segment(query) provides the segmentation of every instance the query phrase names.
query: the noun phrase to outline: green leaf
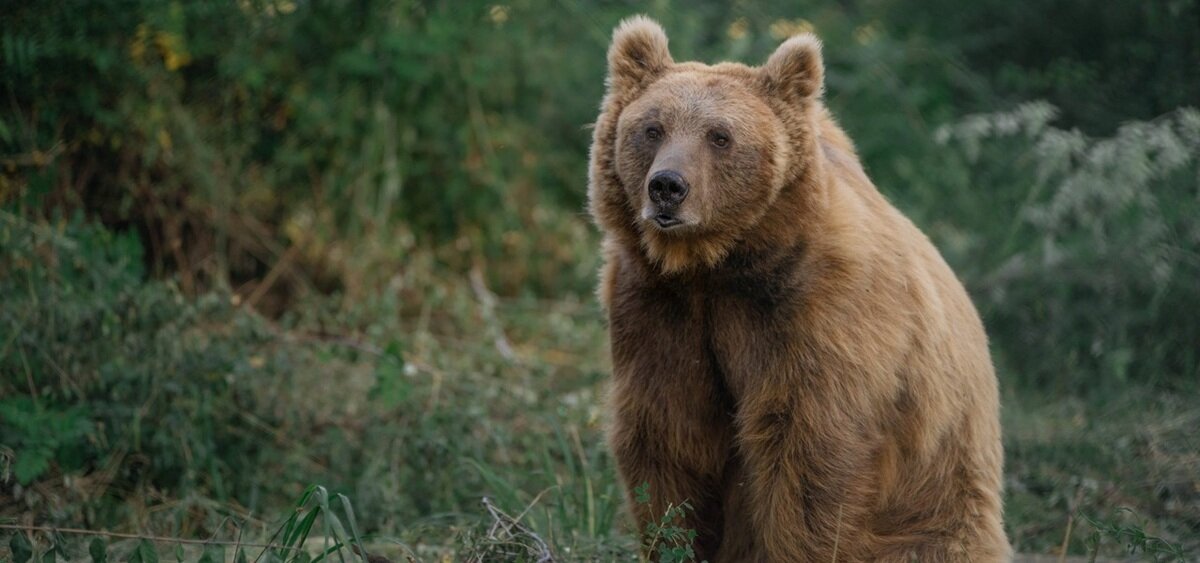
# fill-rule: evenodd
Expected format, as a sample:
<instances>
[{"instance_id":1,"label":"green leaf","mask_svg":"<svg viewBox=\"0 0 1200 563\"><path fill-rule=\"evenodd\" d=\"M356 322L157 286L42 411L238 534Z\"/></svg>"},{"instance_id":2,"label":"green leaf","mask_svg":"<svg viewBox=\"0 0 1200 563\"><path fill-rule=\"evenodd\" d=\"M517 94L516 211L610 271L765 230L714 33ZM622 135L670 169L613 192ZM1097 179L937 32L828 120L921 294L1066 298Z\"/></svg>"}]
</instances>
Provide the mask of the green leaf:
<instances>
[{"instance_id":1,"label":"green leaf","mask_svg":"<svg viewBox=\"0 0 1200 563\"><path fill-rule=\"evenodd\" d=\"M245 553L243 549L238 549L237 553L235 557L235 563L247 563L247 559Z\"/></svg>"},{"instance_id":2,"label":"green leaf","mask_svg":"<svg viewBox=\"0 0 1200 563\"><path fill-rule=\"evenodd\" d=\"M94 537L89 544L88 551L90 555L92 563L107 563L107 544L106 540L100 537Z\"/></svg>"},{"instance_id":3,"label":"green leaf","mask_svg":"<svg viewBox=\"0 0 1200 563\"><path fill-rule=\"evenodd\" d=\"M284 545L291 546L295 546L302 545L307 539L309 535L316 518L321 511L320 507L316 507L308 512L300 521L298 525L293 529L291 534L284 538Z\"/></svg>"},{"instance_id":4,"label":"green leaf","mask_svg":"<svg viewBox=\"0 0 1200 563\"><path fill-rule=\"evenodd\" d=\"M648 504L650 500L649 488L650 486L648 482L644 482L636 487L635 486L634 493L636 502L640 504Z\"/></svg>"},{"instance_id":5,"label":"green leaf","mask_svg":"<svg viewBox=\"0 0 1200 563\"><path fill-rule=\"evenodd\" d=\"M28 539L23 532L17 531L10 540L9 545L13 558L13 563L26 563L31 559L33 554L32 547Z\"/></svg>"},{"instance_id":6,"label":"green leaf","mask_svg":"<svg viewBox=\"0 0 1200 563\"><path fill-rule=\"evenodd\" d=\"M174 554L176 559L178 563L184 563L184 552L182 544L175 544Z\"/></svg>"},{"instance_id":7,"label":"green leaf","mask_svg":"<svg viewBox=\"0 0 1200 563\"><path fill-rule=\"evenodd\" d=\"M224 547L215 545L207 545L204 549L197 563L225 563Z\"/></svg>"},{"instance_id":8,"label":"green leaf","mask_svg":"<svg viewBox=\"0 0 1200 563\"><path fill-rule=\"evenodd\" d=\"M40 476L49 468L49 463L53 453L51 449L37 447L23 449L17 453L13 468L13 472L20 484L27 485Z\"/></svg>"},{"instance_id":9,"label":"green leaf","mask_svg":"<svg viewBox=\"0 0 1200 563\"><path fill-rule=\"evenodd\" d=\"M357 546L362 563L369 563L368 554L359 534L354 513L349 499L345 495L338 493L338 497L341 503L349 525L353 541Z\"/></svg>"},{"instance_id":10,"label":"green leaf","mask_svg":"<svg viewBox=\"0 0 1200 563\"><path fill-rule=\"evenodd\" d=\"M412 385L405 373L406 365L401 355L394 351L396 344L394 343L388 347L387 354L379 360L376 366L376 382L371 391L371 397L381 401L386 408L394 408L405 403L412 394Z\"/></svg>"},{"instance_id":11,"label":"green leaf","mask_svg":"<svg viewBox=\"0 0 1200 563\"><path fill-rule=\"evenodd\" d=\"M128 560L131 563L158 563L158 554L156 549L152 543L148 540L142 540L137 546L131 554Z\"/></svg>"},{"instance_id":12,"label":"green leaf","mask_svg":"<svg viewBox=\"0 0 1200 563\"><path fill-rule=\"evenodd\" d=\"M57 554L58 550L57 547L52 547L43 554L41 559L41 563L56 563L57 559Z\"/></svg>"},{"instance_id":13,"label":"green leaf","mask_svg":"<svg viewBox=\"0 0 1200 563\"><path fill-rule=\"evenodd\" d=\"M0 120L0 142L9 142L13 137L11 131L7 125L5 124L3 120Z\"/></svg>"}]
</instances>

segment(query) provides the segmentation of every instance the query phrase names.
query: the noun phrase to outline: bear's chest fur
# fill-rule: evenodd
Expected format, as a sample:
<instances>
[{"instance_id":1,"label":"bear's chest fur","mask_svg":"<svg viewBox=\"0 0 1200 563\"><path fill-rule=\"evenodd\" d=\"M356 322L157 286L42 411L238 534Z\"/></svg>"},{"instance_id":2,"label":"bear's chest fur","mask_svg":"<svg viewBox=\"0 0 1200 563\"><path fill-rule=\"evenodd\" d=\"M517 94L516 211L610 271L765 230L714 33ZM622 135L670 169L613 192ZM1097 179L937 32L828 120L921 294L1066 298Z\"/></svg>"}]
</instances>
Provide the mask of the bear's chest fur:
<instances>
[{"instance_id":1,"label":"bear's chest fur","mask_svg":"<svg viewBox=\"0 0 1200 563\"><path fill-rule=\"evenodd\" d=\"M648 275L641 265L625 263L616 277L610 312L611 331L614 359L618 365L656 366L661 370L688 370L697 378L711 378L717 387L728 393L735 406L747 385L768 372L781 355L795 356L796 361L803 361L804 355L794 353L804 342L805 290L799 257L780 260L771 268L751 268L747 260L734 254L718 268L670 276ZM654 370L630 370L627 377L650 378L658 376Z\"/></svg>"}]
</instances>

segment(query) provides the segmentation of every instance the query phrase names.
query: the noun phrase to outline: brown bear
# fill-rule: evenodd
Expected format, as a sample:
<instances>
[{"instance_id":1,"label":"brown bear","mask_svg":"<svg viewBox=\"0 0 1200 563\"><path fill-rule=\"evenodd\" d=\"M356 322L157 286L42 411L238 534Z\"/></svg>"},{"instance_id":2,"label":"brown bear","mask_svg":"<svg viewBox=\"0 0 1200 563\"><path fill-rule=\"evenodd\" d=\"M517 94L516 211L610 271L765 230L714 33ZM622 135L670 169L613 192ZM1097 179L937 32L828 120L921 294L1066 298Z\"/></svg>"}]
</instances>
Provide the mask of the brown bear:
<instances>
[{"instance_id":1,"label":"brown bear","mask_svg":"<svg viewBox=\"0 0 1200 563\"><path fill-rule=\"evenodd\" d=\"M1005 561L1011 557L1001 518L1002 461L997 384L982 323L962 285L928 239L880 194L864 172L852 144L821 102L824 70L819 41L808 33L788 39L763 65L674 63L661 26L637 16L618 25L608 55L607 93L595 126L589 176L590 212L604 234L600 298L608 314L613 367L610 444L627 490L648 483L651 502L630 502L639 528L685 500L692 508L678 525L696 530L696 560L797 562L870 561Z\"/></svg>"}]
</instances>

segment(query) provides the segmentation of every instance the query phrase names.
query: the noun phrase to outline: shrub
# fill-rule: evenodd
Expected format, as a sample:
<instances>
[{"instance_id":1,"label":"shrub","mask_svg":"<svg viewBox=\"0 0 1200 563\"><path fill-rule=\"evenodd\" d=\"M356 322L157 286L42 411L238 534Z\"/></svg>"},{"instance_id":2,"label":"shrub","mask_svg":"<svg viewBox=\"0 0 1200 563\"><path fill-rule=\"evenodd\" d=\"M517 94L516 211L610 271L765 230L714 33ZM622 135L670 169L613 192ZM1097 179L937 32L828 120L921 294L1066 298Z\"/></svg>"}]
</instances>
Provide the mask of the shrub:
<instances>
[{"instance_id":1,"label":"shrub","mask_svg":"<svg viewBox=\"0 0 1200 563\"><path fill-rule=\"evenodd\" d=\"M975 229L950 235L942 231L957 261L968 265L970 286L981 302L993 337L1012 380L1041 388L1078 392L1094 387L1108 390L1136 382L1167 385L1189 385L1200 372L1200 326L1193 315L1194 304L1200 301L1200 256L1200 197L1196 194L1200 165L1200 112L1186 107L1149 122L1127 122L1110 138L1093 139L1076 130L1062 130L1049 125L1057 110L1043 103L1034 103L1009 112L971 116L939 132L940 140L956 148L967 175L960 189L971 203L958 199ZM980 185L999 189L978 190Z\"/></svg>"},{"instance_id":2,"label":"shrub","mask_svg":"<svg viewBox=\"0 0 1200 563\"><path fill-rule=\"evenodd\" d=\"M303 352L283 345L264 321L232 305L228 294L214 293L187 300L172 283L145 281L138 238L130 233L116 233L78 219L37 226L0 211L0 327L0 442L11 451L13 480L0 486L11 490L14 499L33 511L77 523L98 519L147 517L136 505L111 503L109 498L153 498L165 490L173 497L224 501L253 498L288 486L268 476L288 460L273 444L272 431L307 423L304 410L276 409L262 389L278 388L304 358ZM192 526L185 515L178 525Z\"/></svg>"}]
</instances>

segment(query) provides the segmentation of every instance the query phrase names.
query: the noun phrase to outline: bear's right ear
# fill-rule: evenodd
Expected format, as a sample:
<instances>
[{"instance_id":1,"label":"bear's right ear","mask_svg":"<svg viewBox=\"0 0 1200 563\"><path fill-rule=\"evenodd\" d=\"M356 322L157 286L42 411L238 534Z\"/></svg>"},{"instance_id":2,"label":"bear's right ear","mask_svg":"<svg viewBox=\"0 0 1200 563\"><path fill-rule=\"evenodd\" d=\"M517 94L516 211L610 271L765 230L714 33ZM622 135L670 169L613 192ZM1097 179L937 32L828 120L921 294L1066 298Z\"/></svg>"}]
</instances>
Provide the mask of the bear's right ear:
<instances>
[{"instance_id":1,"label":"bear's right ear","mask_svg":"<svg viewBox=\"0 0 1200 563\"><path fill-rule=\"evenodd\" d=\"M663 73L673 62L668 49L668 39L662 27L656 22L644 16L635 16L622 21L614 31L612 43L608 52L608 63L609 67L608 86L610 92L626 92L648 83Z\"/></svg>"},{"instance_id":2,"label":"bear's right ear","mask_svg":"<svg viewBox=\"0 0 1200 563\"><path fill-rule=\"evenodd\" d=\"M819 96L824 88L824 69L819 38L810 33L804 33L792 37L780 45L761 69L764 86L768 92L789 99L805 100Z\"/></svg>"}]
</instances>

